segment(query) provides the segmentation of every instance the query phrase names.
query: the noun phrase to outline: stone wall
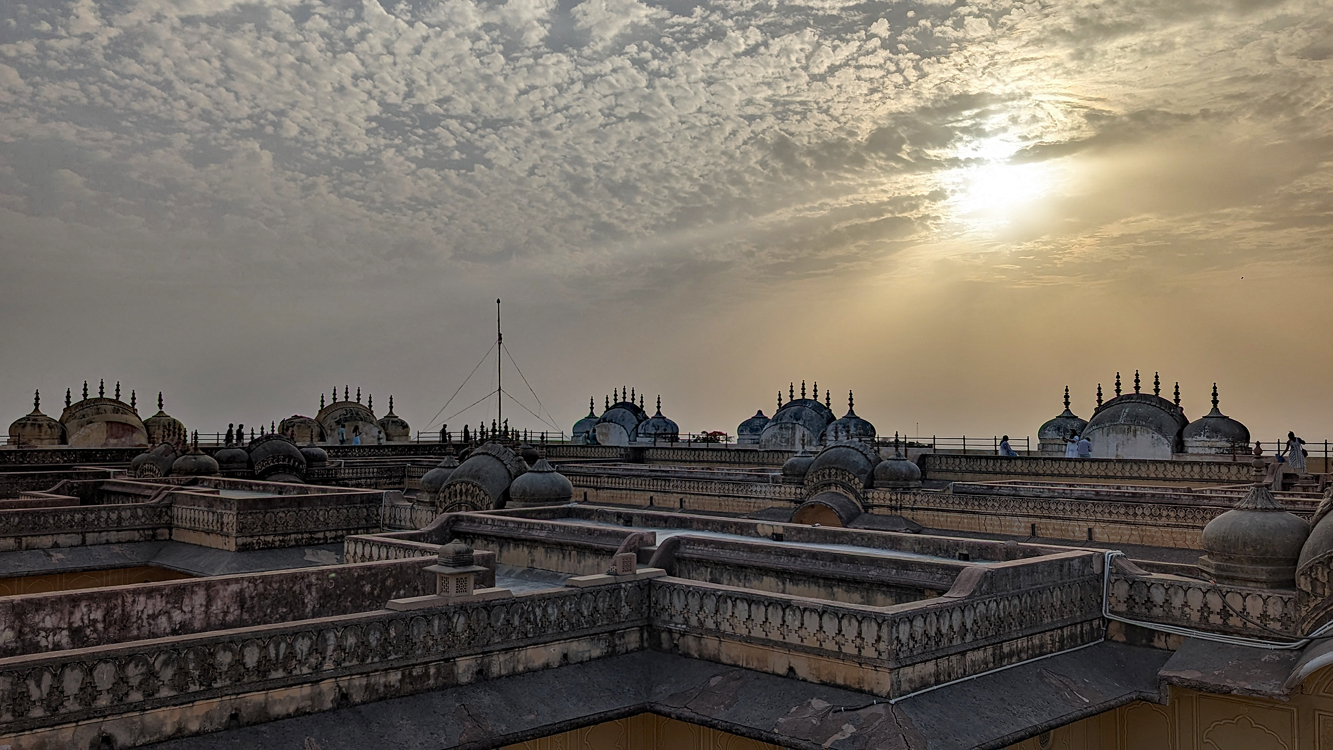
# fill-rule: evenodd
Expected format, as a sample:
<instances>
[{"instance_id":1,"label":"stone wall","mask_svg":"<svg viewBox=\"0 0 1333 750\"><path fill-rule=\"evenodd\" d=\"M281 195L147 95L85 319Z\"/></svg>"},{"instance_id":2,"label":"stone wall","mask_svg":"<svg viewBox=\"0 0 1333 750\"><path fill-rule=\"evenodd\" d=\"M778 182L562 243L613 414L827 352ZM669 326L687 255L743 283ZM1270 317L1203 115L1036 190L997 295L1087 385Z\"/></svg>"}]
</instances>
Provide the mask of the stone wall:
<instances>
[{"instance_id":1,"label":"stone wall","mask_svg":"<svg viewBox=\"0 0 1333 750\"><path fill-rule=\"evenodd\" d=\"M1252 468L1248 460L1228 461L1175 460L1071 459L1060 457L1030 456L1009 457L927 453L917 459L925 478L944 481L989 481L1001 479L1041 479L1054 481L1160 483L1233 484L1252 481Z\"/></svg>"},{"instance_id":2,"label":"stone wall","mask_svg":"<svg viewBox=\"0 0 1333 750\"><path fill-rule=\"evenodd\" d=\"M35 549L160 540L171 538L171 506L164 503L103 505L11 510L0 510L0 552L24 549Z\"/></svg>"},{"instance_id":3,"label":"stone wall","mask_svg":"<svg viewBox=\"0 0 1333 750\"><path fill-rule=\"evenodd\" d=\"M68 469L33 471L8 471L0 472L0 499L18 497L21 493L29 491L44 491L49 490L62 481L71 480L106 479L114 475L115 470L96 468L72 468Z\"/></svg>"},{"instance_id":4,"label":"stone wall","mask_svg":"<svg viewBox=\"0 0 1333 750\"><path fill-rule=\"evenodd\" d=\"M392 561L243 574L0 598L0 659L42 652L49 652L212 631L335 616L381 609L387 600L435 593L435 576L423 572L422 560Z\"/></svg>"},{"instance_id":5,"label":"stone wall","mask_svg":"<svg viewBox=\"0 0 1333 750\"><path fill-rule=\"evenodd\" d=\"M1178 575L1148 573L1122 560L1114 562L1110 581L1109 604L1111 613L1128 619L1220 633L1226 633L1268 640L1282 640L1283 633L1293 640L1299 637L1295 590L1276 590L1224 585Z\"/></svg>"},{"instance_id":6,"label":"stone wall","mask_svg":"<svg viewBox=\"0 0 1333 750\"><path fill-rule=\"evenodd\" d=\"M383 496L381 492L341 489L313 490L309 487L263 483L251 483L265 492L276 492L288 487L303 494L254 497L234 497L181 490L170 494L172 540L235 551L301 546L337 542L349 534L363 534L379 530ZM244 484L233 480L217 480L230 486Z\"/></svg>"}]
</instances>

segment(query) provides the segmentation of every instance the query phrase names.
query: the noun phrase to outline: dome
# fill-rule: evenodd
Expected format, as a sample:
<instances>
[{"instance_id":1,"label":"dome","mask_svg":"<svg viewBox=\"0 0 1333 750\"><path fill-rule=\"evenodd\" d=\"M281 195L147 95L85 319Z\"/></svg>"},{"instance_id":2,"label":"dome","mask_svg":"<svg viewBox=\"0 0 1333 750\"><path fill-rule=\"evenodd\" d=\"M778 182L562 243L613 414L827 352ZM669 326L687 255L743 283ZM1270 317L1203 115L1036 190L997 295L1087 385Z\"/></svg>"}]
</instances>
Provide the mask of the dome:
<instances>
[{"instance_id":1,"label":"dome","mask_svg":"<svg viewBox=\"0 0 1333 750\"><path fill-rule=\"evenodd\" d=\"M919 488L921 484L922 473L917 465L900 454L896 454L892 457L881 461L875 468L873 474L873 483L876 488L897 489Z\"/></svg>"},{"instance_id":2,"label":"dome","mask_svg":"<svg viewBox=\"0 0 1333 750\"><path fill-rule=\"evenodd\" d=\"M372 445L378 442L383 433L378 419L368 406L349 399L345 389L344 400L332 402L320 410L314 419L319 425L326 443L339 443L339 428L343 429L341 444L352 445L354 440L354 433L360 432L362 445Z\"/></svg>"},{"instance_id":3,"label":"dome","mask_svg":"<svg viewBox=\"0 0 1333 750\"><path fill-rule=\"evenodd\" d=\"M394 405L392 395L389 399L389 411L378 422L379 426L383 432L385 442L392 443L407 443L411 441L411 432L409 424L403 419L395 414L393 410Z\"/></svg>"},{"instance_id":4,"label":"dome","mask_svg":"<svg viewBox=\"0 0 1333 750\"><path fill-rule=\"evenodd\" d=\"M1199 559L1199 569L1221 583L1291 589L1294 585L1296 568L1310 533L1310 526L1306 521L1284 510L1264 485L1251 486L1248 495L1232 509L1215 518L1204 527L1202 543L1207 553Z\"/></svg>"},{"instance_id":5,"label":"dome","mask_svg":"<svg viewBox=\"0 0 1333 750\"><path fill-rule=\"evenodd\" d=\"M442 546L438 552L437 564L443 567L456 568L472 567L475 563L475 557L473 549L468 545L460 540L454 540Z\"/></svg>"},{"instance_id":6,"label":"dome","mask_svg":"<svg viewBox=\"0 0 1333 750\"><path fill-rule=\"evenodd\" d=\"M676 423L663 415L661 411L660 397L657 399L657 410L654 416L643 421L638 425L637 432L639 440L650 442L661 441L676 442L679 437L679 429Z\"/></svg>"},{"instance_id":7,"label":"dome","mask_svg":"<svg viewBox=\"0 0 1333 750\"><path fill-rule=\"evenodd\" d=\"M853 476L858 487L869 487L875 467L880 461L878 454L872 449L861 442L837 443L824 449L815 457L808 470L806 478L807 483L822 471L844 472Z\"/></svg>"},{"instance_id":8,"label":"dome","mask_svg":"<svg viewBox=\"0 0 1333 750\"><path fill-rule=\"evenodd\" d=\"M1328 556L1333 550L1333 521L1324 522L1333 507L1333 484L1326 489L1321 502L1311 521L1312 531L1303 546L1298 561L1298 570L1302 570L1319 558Z\"/></svg>"},{"instance_id":9,"label":"dome","mask_svg":"<svg viewBox=\"0 0 1333 750\"><path fill-rule=\"evenodd\" d=\"M751 445L759 443L760 435L771 420L759 409L754 416L747 419L740 424L737 429L737 445Z\"/></svg>"},{"instance_id":10,"label":"dome","mask_svg":"<svg viewBox=\"0 0 1333 750\"><path fill-rule=\"evenodd\" d=\"M854 411L852 392L849 391L849 406L847 414L835 421L827 427L821 437L823 443L827 445L840 441L852 441L873 442L877 434L876 429L872 424L856 415Z\"/></svg>"},{"instance_id":11,"label":"dome","mask_svg":"<svg viewBox=\"0 0 1333 750\"><path fill-rule=\"evenodd\" d=\"M278 429L279 433L288 437L299 444L306 444L324 442L325 438L321 425L313 418L302 415L293 415L279 422Z\"/></svg>"},{"instance_id":12,"label":"dome","mask_svg":"<svg viewBox=\"0 0 1333 750\"><path fill-rule=\"evenodd\" d=\"M221 471L218 463L212 456L196 451L184 454L175 459L170 468L171 476L187 477L192 476L217 476Z\"/></svg>"},{"instance_id":13,"label":"dome","mask_svg":"<svg viewBox=\"0 0 1333 750\"><path fill-rule=\"evenodd\" d=\"M827 427L837 419L828 406L815 399L794 398L779 407L760 435L759 445L762 450L796 450L800 448L819 444ZM789 395L794 391L789 387ZM801 390L804 395L804 383Z\"/></svg>"},{"instance_id":14,"label":"dome","mask_svg":"<svg viewBox=\"0 0 1333 750\"><path fill-rule=\"evenodd\" d=\"M626 446L637 439L639 425L648 418L645 412L636 404L631 401L622 401L611 405L598 419L593 431L597 444L606 445Z\"/></svg>"},{"instance_id":15,"label":"dome","mask_svg":"<svg viewBox=\"0 0 1333 750\"><path fill-rule=\"evenodd\" d=\"M438 465L425 473L420 480L420 494L433 498L438 495L439 491L460 463L452 456L446 456Z\"/></svg>"},{"instance_id":16,"label":"dome","mask_svg":"<svg viewBox=\"0 0 1333 750\"><path fill-rule=\"evenodd\" d=\"M188 439L185 426L178 420L165 413L163 395L159 391L158 400L158 411L153 415L143 422L150 443L174 442L181 443Z\"/></svg>"},{"instance_id":17,"label":"dome","mask_svg":"<svg viewBox=\"0 0 1333 750\"><path fill-rule=\"evenodd\" d=\"M496 443L486 443L473 450L459 466L454 469L441 488L439 496L440 505L445 508L463 507L475 509L503 508L508 497L507 490L511 482L527 470L521 459L506 447Z\"/></svg>"},{"instance_id":18,"label":"dome","mask_svg":"<svg viewBox=\"0 0 1333 750\"><path fill-rule=\"evenodd\" d=\"M793 514L790 522L809 525L816 524L827 527L847 527L864 512L860 505L852 498L837 492L821 492L800 505Z\"/></svg>"},{"instance_id":19,"label":"dome","mask_svg":"<svg viewBox=\"0 0 1333 750\"><path fill-rule=\"evenodd\" d=\"M798 484L802 483L814 459L813 455L803 448L796 455L788 459L783 465L781 471L783 483Z\"/></svg>"},{"instance_id":20,"label":"dome","mask_svg":"<svg viewBox=\"0 0 1333 750\"><path fill-rule=\"evenodd\" d=\"M1182 440L1186 453L1205 454L1247 452L1250 442L1250 434L1247 428L1240 422L1224 415L1220 410L1216 384L1213 385L1213 409L1205 416L1188 424L1182 432Z\"/></svg>"},{"instance_id":21,"label":"dome","mask_svg":"<svg viewBox=\"0 0 1333 750\"><path fill-rule=\"evenodd\" d=\"M73 447L146 447L151 445L147 431L134 406L119 400L119 384L116 389L117 398L106 398L104 385L99 387L98 397L88 398L86 382L83 399L65 408L59 420L64 427L67 444ZM184 440L183 427L179 439Z\"/></svg>"},{"instance_id":22,"label":"dome","mask_svg":"<svg viewBox=\"0 0 1333 750\"><path fill-rule=\"evenodd\" d=\"M163 442L146 452L138 455L131 461L130 470L133 476L140 478L165 477L170 474L175 461L180 456L173 443Z\"/></svg>"},{"instance_id":23,"label":"dome","mask_svg":"<svg viewBox=\"0 0 1333 750\"><path fill-rule=\"evenodd\" d=\"M271 433L259 437L250 443L248 447L250 460L255 476L262 480L300 482L306 467L306 460L301 451L292 440L282 435ZM291 478L278 479L274 477L279 473Z\"/></svg>"},{"instance_id":24,"label":"dome","mask_svg":"<svg viewBox=\"0 0 1333 750\"><path fill-rule=\"evenodd\" d=\"M575 443L586 443L590 434L594 429L598 419L594 409L594 401L590 398L588 415L582 418L575 423L572 429L572 438Z\"/></svg>"},{"instance_id":25,"label":"dome","mask_svg":"<svg viewBox=\"0 0 1333 750\"><path fill-rule=\"evenodd\" d=\"M64 442L65 432L64 426L57 420L40 412L40 394L36 391L34 401L34 411L16 421L9 426L9 444L17 446L44 446L59 445Z\"/></svg>"},{"instance_id":26,"label":"dome","mask_svg":"<svg viewBox=\"0 0 1333 750\"><path fill-rule=\"evenodd\" d=\"M321 467L327 466L328 456L326 451L318 446L313 442L309 442L305 445L300 447L300 452L306 460L306 465L308 468Z\"/></svg>"},{"instance_id":27,"label":"dome","mask_svg":"<svg viewBox=\"0 0 1333 750\"><path fill-rule=\"evenodd\" d=\"M558 472L544 459L538 459L531 469L514 480L509 487L509 506L518 508L569 503L573 496L573 488L570 480Z\"/></svg>"},{"instance_id":28,"label":"dome","mask_svg":"<svg viewBox=\"0 0 1333 750\"><path fill-rule=\"evenodd\" d=\"M1181 434L1189 422L1178 405L1158 395L1138 392L1136 372L1136 392L1119 395L1103 404L1095 411L1084 432L1092 446L1092 458L1155 459L1169 459L1183 448Z\"/></svg>"},{"instance_id":29,"label":"dome","mask_svg":"<svg viewBox=\"0 0 1333 750\"><path fill-rule=\"evenodd\" d=\"M1066 385L1064 401L1064 411L1054 418L1044 423L1038 430L1038 437L1041 452L1051 454L1063 455L1066 449L1066 440L1071 433L1082 435L1087 427L1088 422L1075 415L1070 409L1069 389Z\"/></svg>"},{"instance_id":30,"label":"dome","mask_svg":"<svg viewBox=\"0 0 1333 750\"><path fill-rule=\"evenodd\" d=\"M243 448L232 446L227 446L215 452L213 457L218 462L221 473L225 476L242 476L250 472L250 458L248 452Z\"/></svg>"}]
</instances>

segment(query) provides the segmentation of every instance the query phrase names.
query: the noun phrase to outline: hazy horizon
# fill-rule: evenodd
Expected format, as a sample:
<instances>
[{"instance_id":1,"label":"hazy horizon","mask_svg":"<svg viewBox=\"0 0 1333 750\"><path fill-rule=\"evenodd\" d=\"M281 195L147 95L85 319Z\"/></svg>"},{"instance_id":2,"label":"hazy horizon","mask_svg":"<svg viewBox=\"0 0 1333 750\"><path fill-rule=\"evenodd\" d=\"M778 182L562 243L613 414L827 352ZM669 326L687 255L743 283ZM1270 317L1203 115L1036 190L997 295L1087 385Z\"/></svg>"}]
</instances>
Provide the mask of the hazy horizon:
<instances>
[{"instance_id":1,"label":"hazy horizon","mask_svg":"<svg viewBox=\"0 0 1333 750\"><path fill-rule=\"evenodd\" d=\"M136 390L145 417L163 390L168 412L202 432L314 413L321 395L350 384L422 430L494 341L494 298L504 298L506 344L563 430L616 387L634 387L688 431L728 431L803 379L830 391L839 416L854 389L857 413L886 432L1029 436L1058 411L1067 384L1076 414L1091 416L1096 386L1161 373L1165 395L1180 381L1186 415L1203 416L1217 381L1223 410L1266 441L1292 430L1312 441L1333 437L1326 326L1332 310L1333 15L1327 2L880 2L713 0L357 0L75 0L7 3L0 12L0 412L6 424L28 412L37 387L49 415L87 380ZM492 387L485 365L458 403L472 403ZM491 420L493 400L449 424ZM532 406L526 386L506 371L506 389ZM538 420L510 418L512 427L543 429Z\"/></svg>"}]
</instances>

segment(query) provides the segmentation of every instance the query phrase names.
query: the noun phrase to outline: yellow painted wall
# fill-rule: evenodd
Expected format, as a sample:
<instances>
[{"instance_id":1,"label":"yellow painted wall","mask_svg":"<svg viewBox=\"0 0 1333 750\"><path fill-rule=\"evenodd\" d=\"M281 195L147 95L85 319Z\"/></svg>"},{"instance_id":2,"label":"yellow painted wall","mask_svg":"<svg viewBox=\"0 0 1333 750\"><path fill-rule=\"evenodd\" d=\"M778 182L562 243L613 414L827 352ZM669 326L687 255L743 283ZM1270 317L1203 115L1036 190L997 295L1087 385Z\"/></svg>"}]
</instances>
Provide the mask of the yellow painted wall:
<instances>
[{"instance_id":1,"label":"yellow painted wall","mask_svg":"<svg viewBox=\"0 0 1333 750\"><path fill-rule=\"evenodd\" d=\"M778 750L779 746L652 714L646 713L624 719L600 724L509 746L504 750Z\"/></svg>"},{"instance_id":2,"label":"yellow painted wall","mask_svg":"<svg viewBox=\"0 0 1333 750\"><path fill-rule=\"evenodd\" d=\"M7 578L0 578L0 596L51 592L173 580L194 577L186 573L153 566L130 567L101 570L66 572Z\"/></svg>"},{"instance_id":3,"label":"yellow painted wall","mask_svg":"<svg viewBox=\"0 0 1333 750\"><path fill-rule=\"evenodd\" d=\"M1050 734L1014 745L1011 750L1333 750L1333 667L1316 672L1286 701L1204 693L1183 689L1172 689L1169 703L1164 706L1143 701L1053 730Z\"/></svg>"}]
</instances>

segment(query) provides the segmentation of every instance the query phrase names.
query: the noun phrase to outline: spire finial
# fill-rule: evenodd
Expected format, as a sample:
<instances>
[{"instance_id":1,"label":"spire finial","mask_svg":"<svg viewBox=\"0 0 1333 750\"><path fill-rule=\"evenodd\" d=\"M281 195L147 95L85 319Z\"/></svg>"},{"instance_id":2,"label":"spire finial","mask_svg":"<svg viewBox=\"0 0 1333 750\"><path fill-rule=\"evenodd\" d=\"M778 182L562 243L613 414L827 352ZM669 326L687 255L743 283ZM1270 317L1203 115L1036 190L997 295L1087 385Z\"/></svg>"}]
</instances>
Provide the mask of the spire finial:
<instances>
[{"instance_id":1,"label":"spire finial","mask_svg":"<svg viewBox=\"0 0 1333 750\"><path fill-rule=\"evenodd\" d=\"M610 407L609 396L605 396L605 410L609 410Z\"/></svg>"},{"instance_id":2,"label":"spire finial","mask_svg":"<svg viewBox=\"0 0 1333 750\"><path fill-rule=\"evenodd\" d=\"M1139 394L1141 392L1140 377L1140 372L1136 369L1135 373L1134 386L1134 390L1135 394Z\"/></svg>"},{"instance_id":3,"label":"spire finial","mask_svg":"<svg viewBox=\"0 0 1333 750\"><path fill-rule=\"evenodd\" d=\"M99 398L104 398L105 394L104 379L99 379Z\"/></svg>"},{"instance_id":4,"label":"spire finial","mask_svg":"<svg viewBox=\"0 0 1333 750\"><path fill-rule=\"evenodd\" d=\"M806 381L802 380L802 385L801 398L804 400L806 397Z\"/></svg>"},{"instance_id":5,"label":"spire finial","mask_svg":"<svg viewBox=\"0 0 1333 750\"><path fill-rule=\"evenodd\" d=\"M389 397L389 412L392 413L394 409L394 398L392 394Z\"/></svg>"},{"instance_id":6,"label":"spire finial","mask_svg":"<svg viewBox=\"0 0 1333 750\"><path fill-rule=\"evenodd\" d=\"M642 410L644 406L644 397L641 393L639 396L639 404L640 410Z\"/></svg>"},{"instance_id":7,"label":"spire finial","mask_svg":"<svg viewBox=\"0 0 1333 750\"><path fill-rule=\"evenodd\" d=\"M782 404L782 400L780 388L777 393L777 408L781 410Z\"/></svg>"},{"instance_id":8,"label":"spire finial","mask_svg":"<svg viewBox=\"0 0 1333 750\"><path fill-rule=\"evenodd\" d=\"M1212 390L1212 405L1215 410L1219 408L1219 401L1217 384L1214 382Z\"/></svg>"},{"instance_id":9,"label":"spire finial","mask_svg":"<svg viewBox=\"0 0 1333 750\"><path fill-rule=\"evenodd\" d=\"M848 402L849 406L848 412L850 415L853 411L854 405L854 398L853 391L849 390Z\"/></svg>"},{"instance_id":10,"label":"spire finial","mask_svg":"<svg viewBox=\"0 0 1333 750\"><path fill-rule=\"evenodd\" d=\"M350 401L350 391L349 387L345 384L344 392L344 396L343 401Z\"/></svg>"},{"instance_id":11,"label":"spire finial","mask_svg":"<svg viewBox=\"0 0 1333 750\"><path fill-rule=\"evenodd\" d=\"M635 390L632 386L631 388L630 395L630 401L632 404L635 400L636 396Z\"/></svg>"},{"instance_id":12,"label":"spire finial","mask_svg":"<svg viewBox=\"0 0 1333 750\"><path fill-rule=\"evenodd\" d=\"M359 386L358 389L356 393L356 402L359 403L361 402L361 390Z\"/></svg>"},{"instance_id":13,"label":"spire finial","mask_svg":"<svg viewBox=\"0 0 1333 750\"><path fill-rule=\"evenodd\" d=\"M1097 389L1097 395L1096 399L1097 405L1097 409L1101 407L1103 403L1103 396L1102 385L1098 382Z\"/></svg>"},{"instance_id":14,"label":"spire finial","mask_svg":"<svg viewBox=\"0 0 1333 750\"><path fill-rule=\"evenodd\" d=\"M120 401L121 390L120 381L116 381L115 388L115 399Z\"/></svg>"},{"instance_id":15,"label":"spire finial","mask_svg":"<svg viewBox=\"0 0 1333 750\"><path fill-rule=\"evenodd\" d=\"M367 406L368 410L373 413L373 394L368 394Z\"/></svg>"},{"instance_id":16,"label":"spire finial","mask_svg":"<svg viewBox=\"0 0 1333 750\"><path fill-rule=\"evenodd\" d=\"M335 403L338 401L337 397L336 386L332 390L332 394L330 399L330 403Z\"/></svg>"},{"instance_id":17,"label":"spire finial","mask_svg":"<svg viewBox=\"0 0 1333 750\"><path fill-rule=\"evenodd\" d=\"M812 396L817 403L818 399L818 386L817 381L814 381L812 389Z\"/></svg>"},{"instance_id":18,"label":"spire finial","mask_svg":"<svg viewBox=\"0 0 1333 750\"><path fill-rule=\"evenodd\" d=\"M34 412L38 412L40 409L40 390L36 388L34 398Z\"/></svg>"},{"instance_id":19,"label":"spire finial","mask_svg":"<svg viewBox=\"0 0 1333 750\"><path fill-rule=\"evenodd\" d=\"M88 383L86 379L83 384L82 399L87 400L89 396Z\"/></svg>"},{"instance_id":20,"label":"spire finial","mask_svg":"<svg viewBox=\"0 0 1333 750\"><path fill-rule=\"evenodd\" d=\"M1181 402L1180 385L1178 381L1175 383L1174 394L1174 403L1178 408Z\"/></svg>"},{"instance_id":21,"label":"spire finial","mask_svg":"<svg viewBox=\"0 0 1333 750\"><path fill-rule=\"evenodd\" d=\"M659 394L656 399L656 411L660 416L661 410L661 398Z\"/></svg>"},{"instance_id":22,"label":"spire finial","mask_svg":"<svg viewBox=\"0 0 1333 750\"><path fill-rule=\"evenodd\" d=\"M67 388L65 400L65 407L68 408L71 404L71 389Z\"/></svg>"},{"instance_id":23,"label":"spire finial","mask_svg":"<svg viewBox=\"0 0 1333 750\"><path fill-rule=\"evenodd\" d=\"M137 396L136 391L132 389L130 402L131 408L137 411Z\"/></svg>"},{"instance_id":24,"label":"spire finial","mask_svg":"<svg viewBox=\"0 0 1333 750\"><path fill-rule=\"evenodd\" d=\"M1121 383L1121 376L1119 372L1116 373L1115 389L1115 393L1116 397L1120 396L1122 392Z\"/></svg>"},{"instance_id":25,"label":"spire finial","mask_svg":"<svg viewBox=\"0 0 1333 750\"><path fill-rule=\"evenodd\" d=\"M321 411L325 409L325 406L326 402L324 394L321 393L320 408Z\"/></svg>"},{"instance_id":26,"label":"spire finial","mask_svg":"<svg viewBox=\"0 0 1333 750\"><path fill-rule=\"evenodd\" d=\"M795 400L794 381L789 383L789 401Z\"/></svg>"},{"instance_id":27,"label":"spire finial","mask_svg":"<svg viewBox=\"0 0 1333 750\"><path fill-rule=\"evenodd\" d=\"M194 451L197 452L198 450L198 430L195 430L193 434L193 438L192 442Z\"/></svg>"},{"instance_id":28,"label":"spire finial","mask_svg":"<svg viewBox=\"0 0 1333 750\"><path fill-rule=\"evenodd\" d=\"M1064 391L1064 406L1065 410L1069 410L1070 406L1070 394L1069 387L1067 384Z\"/></svg>"},{"instance_id":29,"label":"spire finial","mask_svg":"<svg viewBox=\"0 0 1333 750\"><path fill-rule=\"evenodd\" d=\"M595 416L595 403L593 397L590 396L589 408L590 406L589 416Z\"/></svg>"},{"instance_id":30,"label":"spire finial","mask_svg":"<svg viewBox=\"0 0 1333 750\"><path fill-rule=\"evenodd\" d=\"M158 405L159 411L164 411L164 405L163 394L160 390L159 392L157 401Z\"/></svg>"},{"instance_id":31,"label":"spire finial","mask_svg":"<svg viewBox=\"0 0 1333 750\"><path fill-rule=\"evenodd\" d=\"M1160 384L1160 373L1155 372L1154 379L1154 395L1155 395L1160 397L1160 393L1161 389Z\"/></svg>"}]
</instances>

